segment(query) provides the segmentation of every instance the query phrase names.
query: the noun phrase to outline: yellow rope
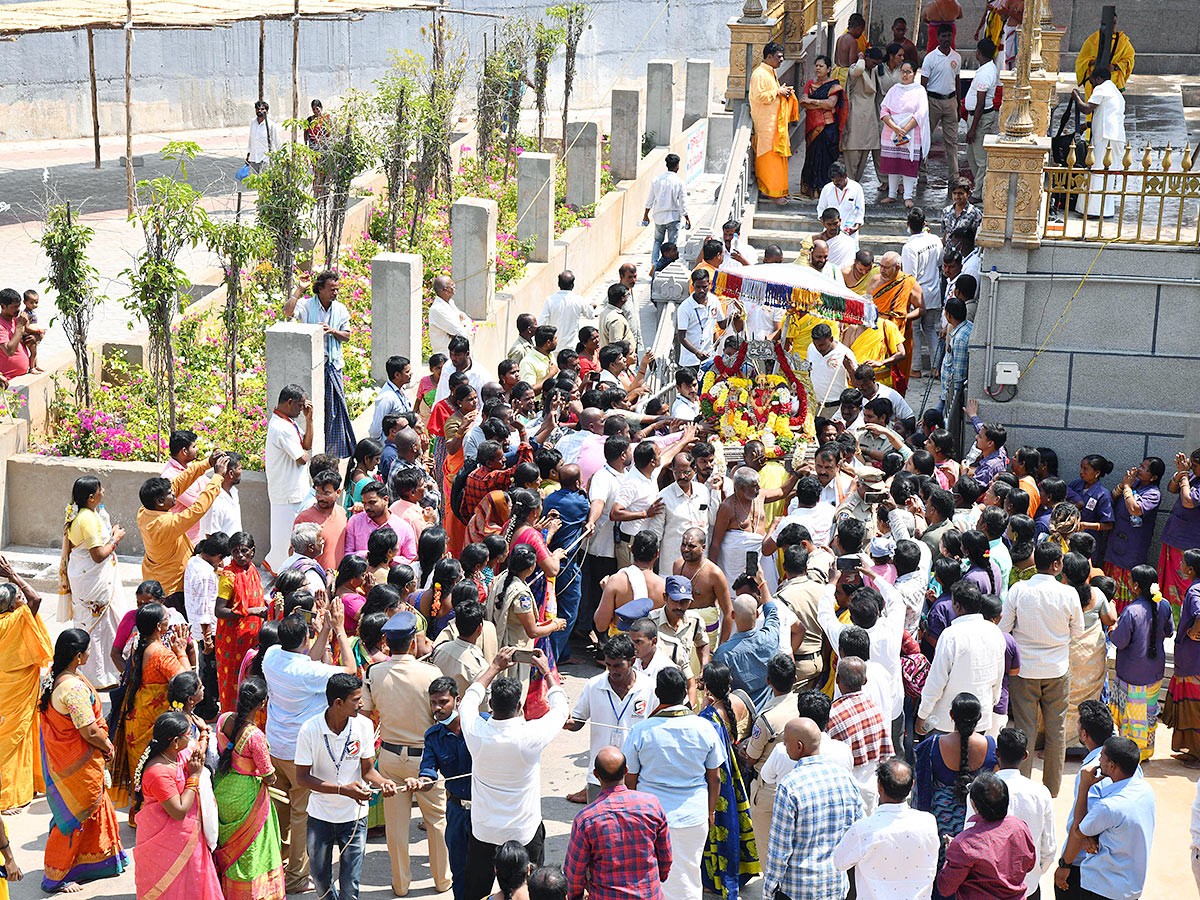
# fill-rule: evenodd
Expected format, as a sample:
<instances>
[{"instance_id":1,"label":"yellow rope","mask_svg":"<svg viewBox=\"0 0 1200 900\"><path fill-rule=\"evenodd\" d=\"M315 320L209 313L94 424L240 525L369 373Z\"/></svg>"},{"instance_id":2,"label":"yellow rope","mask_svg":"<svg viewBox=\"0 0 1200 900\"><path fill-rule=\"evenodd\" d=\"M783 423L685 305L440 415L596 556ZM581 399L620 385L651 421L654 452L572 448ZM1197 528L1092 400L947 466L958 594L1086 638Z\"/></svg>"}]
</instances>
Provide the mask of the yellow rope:
<instances>
[{"instance_id":1,"label":"yellow rope","mask_svg":"<svg viewBox=\"0 0 1200 900\"><path fill-rule=\"evenodd\" d=\"M1019 377L1023 378L1036 360L1046 348L1057 331L1064 322L1074 301L1087 280L1096 262L1101 254L1113 240L1104 243L1093 259L1088 269L1084 274L1072 297L1066 306L1044 341L1027 364Z\"/></svg>"}]
</instances>

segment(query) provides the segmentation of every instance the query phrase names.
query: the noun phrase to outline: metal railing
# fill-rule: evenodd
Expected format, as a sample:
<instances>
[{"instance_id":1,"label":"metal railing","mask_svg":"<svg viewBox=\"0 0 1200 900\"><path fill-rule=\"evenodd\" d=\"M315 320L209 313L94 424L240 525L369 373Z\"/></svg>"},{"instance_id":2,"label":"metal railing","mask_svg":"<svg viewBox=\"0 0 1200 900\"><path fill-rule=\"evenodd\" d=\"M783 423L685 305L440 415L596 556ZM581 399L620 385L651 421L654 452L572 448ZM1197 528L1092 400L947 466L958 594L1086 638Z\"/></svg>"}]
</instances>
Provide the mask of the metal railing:
<instances>
[{"instance_id":1,"label":"metal railing","mask_svg":"<svg viewBox=\"0 0 1200 900\"><path fill-rule=\"evenodd\" d=\"M1084 159L1078 160L1074 145L1069 149L1065 166L1046 166L1047 181L1042 233L1043 240L1072 240L1190 246L1200 245L1200 171L1192 172L1196 160L1190 144L1185 146L1177 165L1173 157L1174 150L1169 143L1156 160L1149 144L1144 148L1138 165L1134 165L1132 149L1126 144L1121 160L1115 159L1111 145L1107 145L1099 161L1090 145Z\"/></svg>"},{"instance_id":2,"label":"metal railing","mask_svg":"<svg viewBox=\"0 0 1200 900\"><path fill-rule=\"evenodd\" d=\"M655 361L647 377L647 399L660 398L668 410L676 397L675 374L678 368L678 349L676 345L676 303L663 303L654 340L651 348L655 355Z\"/></svg>"}]
</instances>

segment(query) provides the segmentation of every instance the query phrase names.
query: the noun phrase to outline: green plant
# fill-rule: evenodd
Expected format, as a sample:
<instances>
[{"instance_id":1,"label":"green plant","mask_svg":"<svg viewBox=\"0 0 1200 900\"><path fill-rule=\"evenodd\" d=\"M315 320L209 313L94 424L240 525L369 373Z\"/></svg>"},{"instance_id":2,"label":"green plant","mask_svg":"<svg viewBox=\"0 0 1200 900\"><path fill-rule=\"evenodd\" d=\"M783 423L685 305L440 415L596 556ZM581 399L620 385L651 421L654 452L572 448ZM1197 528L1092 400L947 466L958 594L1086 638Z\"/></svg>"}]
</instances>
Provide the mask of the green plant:
<instances>
[{"instance_id":1,"label":"green plant","mask_svg":"<svg viewBox=\"0 0 1200 900\"><path fill-rule=\"evenodd\" d=\"M547 104L547 92L550 64L565 39L565 32L562 27L550 26L539 20L535 25L532 39L533 71L533 83L538 123L537 145L539 153L543 150L545 117ZM563 139L565 145L565 131Z\"/></svg>"},{"instance_id":2,"label":"green plant","mask_svg":"<svg viewBox=\"0 0 1200 900\"><path fill-rule=\"evenodd\" d=\"M151 372L155 383L154 406L158 431L162 432L164 399L166 403L168 431L176 429L175 363L171 329L174 316L182 307L181 298L191 282L176 260L184 246L194 246L199 240L208 217L200 203L201 195L186 180L187 165L201 150L195 142L170 142L163 148L163 157L176 163L176 173L138 182L135 193L136 207L131 219L142 228L146 245L134 267L123 271L132 291L123 301L127 310L145 322L149 332Z\"/></svg>"},{"instance_id":3,"label":"green plant","mask_svg":"<svg viewBox=\"0 0 1200 900\"><path fill-rule=\"evenodd\" d=\"M314 181L319 181L319 189L314 189L317 235L324 267L332 268L339 257L344 223L353 179L368 168L375 157L367 131L373 103L369 96L352 89L345 96L337 111L328 117L329 129L325 138L315 150L316 160Z\"/></svg>"},{"instance_id":4,"label":"green plant","mask_svg":"<svg viewBox=\"0 0 1200 900\"><path fill-rule=\"evenodd\" d=\"M250 188L258 192L256 211L258 223L272 239L274 252L274 262L279 274L280 284L284 298L291 295L296 259L302 237L307 231L314 202L312 191L313 181L313 152L303 145L288 143L269 154L260 173L250 175L246 180Z\"/></svg>"},{"instance_id":5,"label":"green plant","mask_svg":"<svg viewBox=\"0 0 1200 900\"><path fill-rule=\"evenodd\" d=\"M562 118L563 151L565 155L566 135L570 98L576 73L576 65L578 45L591 14L591 9L585 2L571 2L548 7L547 14L561 21L564 34L565 51L564 68L564 89L562 109Z\"/></svg>"},{"instance_id":6,"label":"green plant","mask_svg":"<svg viewBox=\"0 0 1200 900\"><path fill-rule=\"evenodd\" d=\"M447 50L448 35L443 17L435 16L431 36L431 64L420 73L424 101L420 110L419 138L413 199L413 215L409 232L410 243L415 239L421 214L431 195L439 184L448 196L452 190L451 181L449 148L455 101L465 73L465 57L459 53L449 57Z\"/></svg>"},{"instance_id":7,"label":"green plant","mask_svg":"<svg viewBox=\"0 0 1200 900\"><path fill-rule=\"evenodd\" d=\"M97 271L87 260L87 249L95 231L72 218L70 203L50 206L42 238L38 241L49 262L48 275L40 281L55 292L55 305L65 333L76 358L76 401L81 404L89 404L91 399L91 381L89 367L88 334L97 299Z\"/></svg>"},{"instance_id":8,"label":"green plant","mask_svg":"<svg viewBox=\"0 0 1200 900\"><path fill-rule=\"evenodd\" d=\"M386 241L389 251L396 251L396 235L399 223L404 218L405 180L416 134L418 118L414 106L417 86L411 73L411 63L393 50L391 65L387 73L375 81L376 92L373 98L375 109L366 130L368 151L379 164L385 175L388 224Z\"/></svg>"}]
</instances>

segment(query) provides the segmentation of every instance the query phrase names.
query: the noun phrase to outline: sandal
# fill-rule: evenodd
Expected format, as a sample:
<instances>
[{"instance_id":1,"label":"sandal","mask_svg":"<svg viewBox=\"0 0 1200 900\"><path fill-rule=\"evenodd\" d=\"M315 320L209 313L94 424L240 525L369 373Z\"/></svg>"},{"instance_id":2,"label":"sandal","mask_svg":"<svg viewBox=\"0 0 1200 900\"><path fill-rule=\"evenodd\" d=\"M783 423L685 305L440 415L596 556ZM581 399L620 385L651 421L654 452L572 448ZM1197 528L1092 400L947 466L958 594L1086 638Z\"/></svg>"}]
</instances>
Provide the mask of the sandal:
<instances>
[{"instance_id":1,"label":"sandal","mask_svg":"<svg viewBox=\"0 0 1200 900\"><path fill-rule=\"evenodd\" d=\"M897 198L888 196L879 201L881 205L885 205L890 204L897 202Z\"/></svg>"}]
</instances>

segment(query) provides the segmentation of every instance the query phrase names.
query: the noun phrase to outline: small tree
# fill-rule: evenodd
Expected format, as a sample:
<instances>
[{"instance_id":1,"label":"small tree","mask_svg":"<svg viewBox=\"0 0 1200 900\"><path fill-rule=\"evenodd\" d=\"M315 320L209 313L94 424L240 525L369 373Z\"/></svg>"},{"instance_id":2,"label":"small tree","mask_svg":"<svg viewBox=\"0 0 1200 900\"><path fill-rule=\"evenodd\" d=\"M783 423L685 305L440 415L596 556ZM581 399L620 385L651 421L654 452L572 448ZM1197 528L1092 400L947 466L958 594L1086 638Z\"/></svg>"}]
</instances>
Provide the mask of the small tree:
<instances>
[{"instance_id":1,"label":"small tree","mask_svg":"<svg viewBox=\"0 0 1200 900\"><path fill-rule=\"evenodd\" d=\"M226 395L230 409L237 407L237 359L241 322L246 310L242 302L242 271L255 259L269 254L271 250L271 239L261 228L244 224L239 221L217 222L210 219L204 223L203 241L209 250L217 255L223 267L226 301L223 315L226 333Z\"/></svg>"},{"instance_id":2,"label":"small tree","mask_svg":"<svg viewBox=\"0 0 1200 900\"><path fill-rule=\"evenodd\" d=\"M476 123L477 135L477 155L480 160L486 160L495 137L495 133L499 128L504 115L505 105L505 95L509 81L507 70L507 59L505 49L497 44L489 53L486 49L486 34L485 37L485 51L482 61L478 86Z\"/></svg>"},{"instance_id":3,"label":"small tree","mask_svg":"<svg viewBox=\"0 0 1200 900\"><path fill-rule=\"evenodd\" d=\"M411 73L411 63L393 52L392 65L384 76L375 81L376 92L373 97L374 110L365 129L369 152L382 169L386 179L388 238L388 250L396 251L396 231L404 217L405 201L405 183L416 134L415 127L418 118L414 106L417 86Z\"/></svg>"},{"instance_id":4,"label":"small tree","mask_svg":"<svg viewBox=\"0 0 1200 900\"><path fill-rule=\"evenodd\" d=\"M546 25L542 20L535 24L532 50L534 63L533 78L538 124L538 152L543 151L545 118L547 102L547 92L550 64L563 42L565 34L564 28Z\"/></svg>"},{"instance_id":5,"label":"small tree","mask_svg":"<svg viewBox=\"0 0 1200 900\"><path fill-rule=\"evenodd\" d=\"M128 279L132 292L123 302L128 310L147 324L149 330L151 371L156 387L156 417L159 436L163 430L163 399L166 403L168 431L176 429L175 367L172 328L173 317L181 308L181 298L191 282L176 261L182 248L198 244L208 217L200 204L201 194L187 182L187 165L201 150L195 142L170 142L164 148L162 157L177 164L176 174L138 182L135 192L136 205L131 220L142 227L146 247L138 257L136 266L121 273Z\"/></svg>"},{"instance_id":6,"label":"small tree","mask_svg":"<svg viewBox=\"0 0 1200 900\"><path fill-rule=\"evenodd\" d=\"M547 11L550 16L562 22L565 47L564 74L564 89L562 111L562 131L563 141L562 145L564 156L566 148L566 135L570 98L576 73L576 62L578 46L591 13L590 7L583 1L552 6Z\"/></svg>"},{"instance_id":7,"label":"small tree","mask_svg":"<svg viewBox=\"0 0 1200 900\"><path fill-rule=\"evenodd\" d=\"M312 192L313 180L313 153L304 145L288 143L269 154L261 172L247 178L250 187L258 192L256 211L259 224L271 238L274 250L274 261L279 274L281 288L285 299L291 295L295 263L303 235L307 233L314 201Z\"/></svg>"},{"instance_id":8,"label":"small tree","mask_svg":"<svg viewBox=\"0 0 1200 900\"><path fill-rule=\"evenodd\" d=\"M97 299L97 271L87 260L87 249L95 231L73 219L69 202L50 206L44 231L39 243L49 262L48 275L40 281L54 290L56 310L76 359L76 403L86 406L91 404L88 334Z\"/></svg>"},{"instance_id":9,"label":"small tree","mask_svg":"<svg viewBox=\"0 0 1200 900\"><path fill-rule=\"evenodd\" d=\"M331 117L331 132L327 146L319 152L319 165L323 174L324 189L316 199L317 236L327 268L335 268L340 250L342 232L353 179L367 168L372 158L369 139L364 130L370 115L371 99L360 92L352 90L345 97L341 106Z\"/></svg>"},{"instance_id":10,"label":"small tree","mask_svg":"<svg viewBox=\"0 0 1200 900\"><path fill-rule=\"evenodd\" d=\"M415 129L418 134L413 203L409 239L414 244L421 214L430 195L439 185L448 196L451 190L449 149L455 101L465 73L465 57L460 54L448 57L447 48L449 37L443 18L435 16L431 37L432 49L432 65L417 68L417 77L421 86L420 103L415 105L418 118Z\"/></svg>"}]
</instances>

